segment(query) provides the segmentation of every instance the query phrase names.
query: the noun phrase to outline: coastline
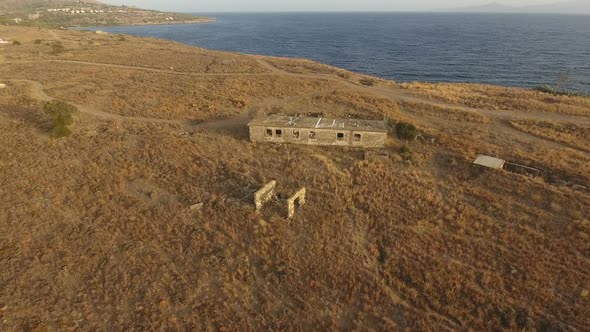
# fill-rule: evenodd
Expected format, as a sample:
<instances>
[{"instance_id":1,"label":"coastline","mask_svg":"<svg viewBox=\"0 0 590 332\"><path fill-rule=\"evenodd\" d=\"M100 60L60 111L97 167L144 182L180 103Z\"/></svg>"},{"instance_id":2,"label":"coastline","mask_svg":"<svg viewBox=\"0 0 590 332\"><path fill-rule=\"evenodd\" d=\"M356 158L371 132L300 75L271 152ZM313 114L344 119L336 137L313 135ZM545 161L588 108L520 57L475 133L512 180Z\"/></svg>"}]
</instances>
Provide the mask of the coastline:
<instances>
[{"instance_id":1,"label":"coastline","mask_svg":"<svg viewBox=\"0 0 590 332\"><path fill-rule=\"evenodd\" d=\"M424 23L426 18L411 16L405 19L396 15L391 18L402 19L402 23L390 23L390 19L368 15L331 14L326 17L304 14L227 14L219 13L216 24L205 26L151 27L143 28L144 24L112 27L103 29L114 33L165 39L214 50L307 59L356 72L402 82L471 83L532 89L554 83L559 73L568 70L553 58L551 49L536 46L534 42L529 43L537 57L535 61L527 61L527 53L516 48L513 57L523 65L517 67L498 51L502 47L509 47L512 43L490 39L485 42L490 47L482 50L471 50L469 41L474 35L465 34L467 42L454 40L441 35L446 46L440 48L431 43L408 44L411 40L408 30L400 36L383 39L377 32L382 28L393 29L417 22ZM587 71L579 60L583 51L581 46L571 46L568 58L571 62L570 84L565 88L578 93L589 94L588 85L582 85ZM325 38L330 34L319 31L318 28L335 30L339 36L346 36L350 43ZM446 15L433 15L433 21L440 21L450 28L455 27ZM347 27L346 22L358 21L363 23L360 30ZM489 23L490 19L474 18L474 24ZM512 19L507 18L514 27L522 25ZM269 28L257 23L263 21L276 28ZM565 24L558 17L553 24Z\"/></svg>"},{"instance_id":2,"label":"coastline","mask_svg":"<svg viewBox=\"0 0 590 332\"><path fill-rule=\"evenodd\" d=\"M251 53L239 51L227 51L196 45L173 39L149 36L142 36L126 33L112 33L119 35L131 37L146 38L150 38L161 41L170 42L176 42L189 47L195 47L202 50L224 52L240 56L251 56L267 58L276 58L284 60L296 60L308 62L321 66L325 66L337 71L343 71L372 80L388 84L398 85L402 87L411 85L420 84L435 85L439 84L450 85L464 85L483 86L499 88L517 89L540 92L552 95L557 95L586 98L590 98L590 94L583 92L572 90L566 90L562 91L556 90L550 90L551 86L547 85L532 86L497 84L482 82L456 81L439 81L417 80L406 81L388 77L384 77L377 74L366 73L359 71L319 61L306 57L292 57L285 55L273 56L260 53ZM163 26L202 24L215 23L217 18L206 19L206 20L190 22L150 23L144 23L120 25L91 26L71 27L65 29L76 31L83 31L98 32L102 28ZM590 81L582 84L586 85L590 85Z\"/></svg>"},{"instance_id":3,"label":"coastline","mask_svg":"<svg viewBox=\"0 0 590 332\"><path fill-rule=\"evenodd\" d=\"M192 24L200 24L213 23L217 22L217 18L202 18L204 19L193 20L187 21L189 20L181 21L166 22L158 23L136 23L129 25L113 25L116 26L150 26L171 25Z\"/></svg>"},{"instance_id":4,"label":"coastline","mask_svg":"<svg viewBox=\"0 0 590 332\"><path fill-rule=\"evenodd\" d=\"M218 22L216 18L205 18L201 19L188 21L160 22L160 23L155 22L126 24L104 25L90 25L76 26L64 27L64 29L69 30L83 30L87 28L96 28L121 27L127 27L150 26L167 26L180 25L187 24L185 25L196 24L206 24ZM132 36L134 35L127 34L126 35ZM155 38L158 39L163 39L161 38ZM87 31L92 31L91 29Z\"/></svg>"}]
</instances>

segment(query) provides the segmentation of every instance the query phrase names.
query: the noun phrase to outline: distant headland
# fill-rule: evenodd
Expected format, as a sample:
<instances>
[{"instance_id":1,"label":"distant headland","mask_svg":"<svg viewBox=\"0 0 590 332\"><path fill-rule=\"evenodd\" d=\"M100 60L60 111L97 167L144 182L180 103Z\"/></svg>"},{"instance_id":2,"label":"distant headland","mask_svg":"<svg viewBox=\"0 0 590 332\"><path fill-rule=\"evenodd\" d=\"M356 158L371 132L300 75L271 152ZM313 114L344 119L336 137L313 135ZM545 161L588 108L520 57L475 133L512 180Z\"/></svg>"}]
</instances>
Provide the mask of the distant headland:
<instances>
[{"instance_id":1,"label":"distant headland","mask_svg":"<svg viewBox=\"0 0 590 332\"><path fill-rule=\"evenodd\" d=\"M129 6L115 6L92 0L83 1L79 0L0 0L0 25L17 25L50 28L82 27L89 26L149 25L203 23L214 22L214 18L177 13L143 9Z\"/></svg>"}]
</instances>

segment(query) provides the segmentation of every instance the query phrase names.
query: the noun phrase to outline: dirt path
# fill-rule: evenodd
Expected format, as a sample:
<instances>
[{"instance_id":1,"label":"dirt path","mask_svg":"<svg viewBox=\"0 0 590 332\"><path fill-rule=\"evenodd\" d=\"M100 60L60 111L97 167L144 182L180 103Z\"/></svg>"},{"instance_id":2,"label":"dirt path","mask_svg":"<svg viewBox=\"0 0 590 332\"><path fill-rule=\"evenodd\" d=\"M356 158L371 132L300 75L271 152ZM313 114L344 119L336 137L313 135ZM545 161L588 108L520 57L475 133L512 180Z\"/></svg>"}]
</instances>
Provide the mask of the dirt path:
<instances>
[{"instance_id":1,"label":"dirt path","mask_svg":"<svg viewBox=\"0 0 590 332\"><path fill-rule=\"evenodd\" d=\"M121 120L156 123L169 124L182 125L186 123L185 121L171 120L167 120L151 118L137 117L126 117L110 113L100 111L90 107L83 105L72 103L72 105L76 106L81 113L86 114L105 119L114 120ZM6 81L28 83L30 86L30 96L34 99L47 102L56 99L46 94L46 93L42 84L38 81L23 79L9 79Z\"/></svg>"},{"instance_id":2,"label":"dirt path","mask_svg":"<svg viewBox=\"0 0 590 332\"><path fill-rule=\"evenodd\" d=\"M57 59L53 60L33 60L11 61L4 61L3 64L12 64L35 63L61 63L76 64L96 66L111 68L134 70L159 73L169 74L183 76L194 76L198 77L219 76L257 76L268 75L268 73L207 73L189 72L179 71L149 67L124 65L108 63L92 62L77 60L60 60Z\"/></svg>"}]
</instances>

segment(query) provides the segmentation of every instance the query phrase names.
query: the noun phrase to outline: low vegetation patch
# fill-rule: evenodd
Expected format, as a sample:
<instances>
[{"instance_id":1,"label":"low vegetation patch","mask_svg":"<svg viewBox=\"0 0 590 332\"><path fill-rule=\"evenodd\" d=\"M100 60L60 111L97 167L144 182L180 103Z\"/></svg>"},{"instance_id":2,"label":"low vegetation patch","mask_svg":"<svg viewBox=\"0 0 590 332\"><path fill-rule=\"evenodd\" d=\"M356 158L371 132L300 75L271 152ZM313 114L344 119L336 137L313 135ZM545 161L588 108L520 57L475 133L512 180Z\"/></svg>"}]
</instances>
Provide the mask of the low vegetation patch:
<instances>
[{"instance_id":1,"label":"low vegetation patch","mask_svg":"<svg viewBox=\"0 0 590 332\"><path fill-rule=\"evenodd\" d=\"M511 111L546 112L551 112L575 115L590 115L590 98L573 94L550 94L536 90L476 84L427 83L416 82L412 83L403 83L401 87L426 97L452 104L459 104L482 109Z\"/></svg>"},{"instance_id":2,"label":"low vegetation patch","mask_svg":"<svg viewBox=\"0 0 590 332\"><path fill-rule=\"evenodd\" d=\"M541 92L558 96L583 97L588 97L588 95L586 94L562 89L548 85L540 85L542 86L535 87L533 90Z\"/></svg>"},{"instance_id":3,"label":"low vegetation patch","mask_svg":"<svg viewBox=\"0 0 590 332\"><path fill-rule=\"evenodd\" d=\"M406 145L404 145L400 150L400 155L403 159L407 161L412 159L412 151L410 147Z\"/></svg>"},{"instance_id":4,"label":"low vegetation patch","mask_svg":"<svg viewBox=\"0 0 590 332\"><path fill-rule=\"evenodd\" d=\"M375 80L366 78L364 78L359 81L362 85L369 86L374 86L375 84Z\"/></svg>"},{"instance_id":5,"label":"low vegetation patch","mask_svg":"<svg viewBox=\"0 0 590 332\"><path fill-rule=\"evenodd\" d=\"M50 54L53 55L58 55L65 52L65 48L61 42L54 42L50 44L51 49Z\"/></svg>"},{"instance_id":6,"label":"low vegetation patch","mask_svg":"<svg viewBox=\"0 0 590 332\"><path fill-rule=\"evenodd\" d=\"M459 108L447 107L443 107L431 104L401 100L400 99L399 103L402 108L408 111L421 116L425 115L458 122L467 122L484 124L489 122L490 118L475 111L470 111Z\"/></svg>"},{"instance_id":7,"label":"low vegetation patch","mask_svg":"<svg viewBox=\"0 0 590 332\"><path fill-rule=\"evenodd\" d=\"M53 128L52 133L55 138L60 138L68 136L71 134L71 128L70 128L74 121L73 115L77 112L77 108L71 104L61 101L56 101L47 102L44 107L45 112L50 115L53 123Z\"/></svg>"},{"instance_id":8,"label":"low vegetation patch","mask_svg":"<svg viewBox=\"0 0 590 332\"><path fill-rule=\"evenodd\" d=\"M537 136L546 138L555 141L567 144L573 147L590 152L590 128L572 124L561 124L545 121L540 121L520 120L510 122L513 127L517 129Z\"/></svg>"},{"instance_id":9,"label":"low vegetation patch","mask_svg":"<svg viewBox=\"0 0 590 332\"><path fill-rule=\"evenodd\" d=\"M413 140L417 137L418 133L417 128L412 124L405 122L400 122L396 124L396 133L399 138L405 140Z\"/></svg>"}]
</instances>

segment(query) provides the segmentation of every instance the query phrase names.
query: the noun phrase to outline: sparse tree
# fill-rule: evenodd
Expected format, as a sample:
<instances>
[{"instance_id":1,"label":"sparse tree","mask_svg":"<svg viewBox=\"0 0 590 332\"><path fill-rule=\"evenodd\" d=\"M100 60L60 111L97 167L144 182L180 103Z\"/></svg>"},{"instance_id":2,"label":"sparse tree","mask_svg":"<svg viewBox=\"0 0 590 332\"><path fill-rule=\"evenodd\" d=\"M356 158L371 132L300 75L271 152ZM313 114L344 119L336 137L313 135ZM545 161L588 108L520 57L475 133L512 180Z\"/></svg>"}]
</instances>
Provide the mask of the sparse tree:
<instances>
[{"instance_id":1,"label":"sparse tree","mask_svg":"<svg viewBox=\"0 0 590 332\"><path fill-rule=\"evenodd\" d=\"M400 154L403 159L406 160L411 160L412 158L412 152L411 148L406 145L404 145L400 150Z\"/></svg>"},{"instance_id":2,"label":"sparse tree","mask_svg":"<svg viewBox=\"0 0 590 332\"><path fill-rule=\"evenodd\" d=\"M417 137L418 131L417 133L417 128L412 124L404 122L398 122L396 126L396 131L397 135L400 139L407 140L413 140Z\"/></svg>"},{"instance_id":3,"label":"sparse tree","mask_svg":"<svg viewBox=\"0 0 590 332\"><path fill-rule=\"evenodd\" d=\"M65 47L60 43L62 42L53 42L51 45L51 49L50 54L55 55L61 54L61 53L65 52Z\"/></svg>"},{"instance_id":4,"label":"sparse tree","mask_svg":"<svg viewBox=\"0 0 590 332\"><path fill-rule=\"evenodd\" d=\"M53 122L53 136L57 138L65 137L70 135L71 131L70 127L74 121L73 115L78 112L76 107L68 103L62 101L54 100L56 101L51 101L45 104L44 109L50 116Z\"/></svg>"}]
</instances>

